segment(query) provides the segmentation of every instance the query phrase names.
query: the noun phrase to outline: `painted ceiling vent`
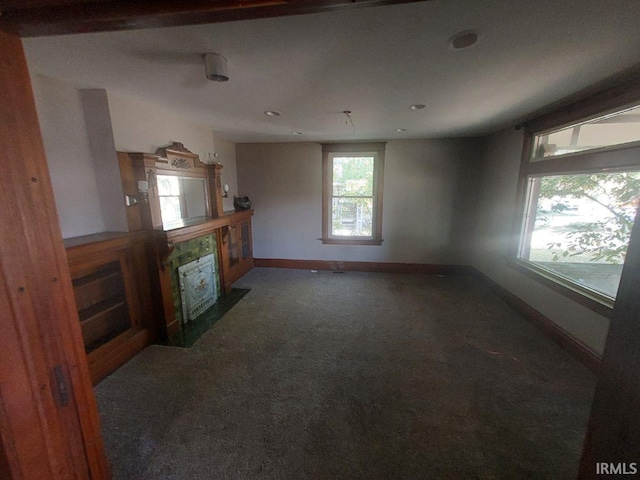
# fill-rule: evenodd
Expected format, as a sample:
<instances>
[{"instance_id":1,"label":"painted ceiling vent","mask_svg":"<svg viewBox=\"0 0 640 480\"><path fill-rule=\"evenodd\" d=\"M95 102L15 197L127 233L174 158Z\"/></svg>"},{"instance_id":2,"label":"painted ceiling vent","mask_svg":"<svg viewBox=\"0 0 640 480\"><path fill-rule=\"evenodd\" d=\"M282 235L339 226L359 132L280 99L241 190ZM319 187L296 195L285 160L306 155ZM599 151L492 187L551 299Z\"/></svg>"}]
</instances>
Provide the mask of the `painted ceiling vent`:
<instances>
[{"instance_id":1,"label":"painted ceiling vent","mask_svg":"<svg viewBox=\"0 0 640 480\"><path fill-rule=\"evenodd\" d=\"M229 80L228 71L228 62L226 58L216 53L206 53L203 55L206 77L210 80L220 82L225 82Z\"/></svg>"}]
</instances>

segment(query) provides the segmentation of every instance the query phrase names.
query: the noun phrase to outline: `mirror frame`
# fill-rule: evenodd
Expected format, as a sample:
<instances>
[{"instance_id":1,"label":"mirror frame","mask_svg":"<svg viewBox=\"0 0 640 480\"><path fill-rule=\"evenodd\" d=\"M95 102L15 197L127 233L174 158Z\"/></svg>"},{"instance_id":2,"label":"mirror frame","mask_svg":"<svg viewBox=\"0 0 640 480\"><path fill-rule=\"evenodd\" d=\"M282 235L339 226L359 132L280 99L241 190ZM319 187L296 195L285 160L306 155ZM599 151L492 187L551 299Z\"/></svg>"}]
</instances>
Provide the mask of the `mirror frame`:
<instances>
[{"instance_id":1,"label":"mirror frame","mask_svg":"<svg viewBox=\"0 0 640 480\"><path fill-rule=\"evenodd\" d=\"M155 155L145 154L138 156L131 156L133 165L135 180L140 181L149 181L149 189L144 202L148 204L148 208L143 208L144 212L142 222L144 227L159 230L164 230L161 214L157 183L157 175L164 175L188 178L201 178L205 180L205 214L207 219L211 219L214 213L212 208L213 194L213 182L215 166L202 163L198 155L188 150L180 143L176 142L167 147L158 149ZM180 228L179 224L172 228Z\"/></svg>"}]
</instances>

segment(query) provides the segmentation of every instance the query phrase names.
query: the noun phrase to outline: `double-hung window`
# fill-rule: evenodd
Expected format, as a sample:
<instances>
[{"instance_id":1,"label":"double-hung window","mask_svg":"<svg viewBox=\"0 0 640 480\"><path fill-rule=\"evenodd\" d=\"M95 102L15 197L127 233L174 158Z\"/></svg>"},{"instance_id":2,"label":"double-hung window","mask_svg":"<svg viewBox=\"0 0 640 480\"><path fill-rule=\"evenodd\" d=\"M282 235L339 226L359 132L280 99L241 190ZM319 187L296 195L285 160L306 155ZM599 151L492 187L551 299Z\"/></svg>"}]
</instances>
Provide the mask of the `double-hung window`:
<instances>
[{"instance_id":1,"label":"double-hung window","mask_svg":"<svg viewBox=\"0 0 640 480\"><path fill-rule=\"evenodd\" d=\"M382 196L383 192L384 143L373 144L323 144L323 244L378 245L382 244Z\"/></svg>"},{"instance_id":2,"label":"double-hung window","mask_svg":"<svg viewBox=\"0 0 640 480\"><path fill-rule=\"evenodd\" d=\"M571 296L577 295L589 301L611 308L615 300L627 249L640 198L640 106L631 106L567 125L531 133L528 137L530 148L526 149L521 169L523 214L517 258L520 265L558 286Z\"/></svg>"}]
</instances>

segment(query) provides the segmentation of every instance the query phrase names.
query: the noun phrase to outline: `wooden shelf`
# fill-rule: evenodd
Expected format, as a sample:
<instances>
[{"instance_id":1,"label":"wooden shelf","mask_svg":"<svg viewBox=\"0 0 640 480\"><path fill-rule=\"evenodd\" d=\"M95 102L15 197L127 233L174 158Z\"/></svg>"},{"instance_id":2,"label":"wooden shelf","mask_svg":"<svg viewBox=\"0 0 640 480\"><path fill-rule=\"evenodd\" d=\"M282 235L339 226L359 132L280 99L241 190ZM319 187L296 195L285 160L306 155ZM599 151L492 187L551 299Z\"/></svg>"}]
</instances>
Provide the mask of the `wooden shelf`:
<instances>
[{"instance_id":1,"label":"wooden shelf","mask_svg":"<svg viewBox=\"0 0 640 480\"><path fill-rule=\"evenodd\" d=\"M118 232L105 232L97 234L68 239L65 243L80 324L93 382L96 383L114 370L145 346L155 337L154 312L148 257L151 247L150 236L145 232L124 233Z\"/></svg>"}]
</instances>

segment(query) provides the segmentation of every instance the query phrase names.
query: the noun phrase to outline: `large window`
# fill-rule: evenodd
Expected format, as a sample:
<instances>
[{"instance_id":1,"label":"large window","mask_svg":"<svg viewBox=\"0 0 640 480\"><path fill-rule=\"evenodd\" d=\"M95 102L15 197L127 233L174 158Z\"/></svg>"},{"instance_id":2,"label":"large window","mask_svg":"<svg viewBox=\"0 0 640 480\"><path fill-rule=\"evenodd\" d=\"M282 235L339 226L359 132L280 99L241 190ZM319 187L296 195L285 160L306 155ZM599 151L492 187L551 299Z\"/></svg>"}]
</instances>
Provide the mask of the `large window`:
<instances>
[{"instance_id":1,"label":"large window","mask_svg":"<svg viewBox=\"0 0 640 480\"><path fill-rule=\"evenodd\" d=\"M610 307L615 299L636 213L640 198L640 147L635 140L640 138L640 122L637 108L627 108L584 122L533 134L531 140L532 148L523 162L524 212L518 255L519 262L530 270L557 284L591 300Z\"/></svg>"},{"instance_id":2,"label":"large window","mask_svg":"<svg viewBox=\"0 0 640 480\"><path fill-rule=\"evenodd\" d=\"M323 243L338 244L360 244L381 245L382 196L384 153L384 144L323 144Z\"/></svg>"}]
</instances>

